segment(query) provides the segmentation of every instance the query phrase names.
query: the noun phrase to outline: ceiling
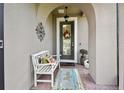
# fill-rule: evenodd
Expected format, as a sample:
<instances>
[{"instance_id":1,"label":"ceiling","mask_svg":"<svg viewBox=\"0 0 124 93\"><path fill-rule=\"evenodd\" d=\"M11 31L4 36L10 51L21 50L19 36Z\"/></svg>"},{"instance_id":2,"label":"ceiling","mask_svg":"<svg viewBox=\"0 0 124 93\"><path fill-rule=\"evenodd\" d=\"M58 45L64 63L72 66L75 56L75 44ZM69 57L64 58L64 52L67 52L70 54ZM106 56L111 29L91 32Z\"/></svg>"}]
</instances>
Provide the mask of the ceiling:
<instances>
[{"instance_id":1,"label":"ceiling","mask_svg":"<svg viewBox=\"0 0 124 93\"><path fill-rule=\"evenodd\" d=\"M67 7L68 7L67 11L67 15L82 15L83 11L82 12L79 8L72 5L68 5ZM53 15L60 16L65 15L65 6L60 6L62 7L59 7L53 10L52 13ZM59 9L64 10L64 13L58 13L58 10L61 10Z\"/></svg>"}]
</instances>

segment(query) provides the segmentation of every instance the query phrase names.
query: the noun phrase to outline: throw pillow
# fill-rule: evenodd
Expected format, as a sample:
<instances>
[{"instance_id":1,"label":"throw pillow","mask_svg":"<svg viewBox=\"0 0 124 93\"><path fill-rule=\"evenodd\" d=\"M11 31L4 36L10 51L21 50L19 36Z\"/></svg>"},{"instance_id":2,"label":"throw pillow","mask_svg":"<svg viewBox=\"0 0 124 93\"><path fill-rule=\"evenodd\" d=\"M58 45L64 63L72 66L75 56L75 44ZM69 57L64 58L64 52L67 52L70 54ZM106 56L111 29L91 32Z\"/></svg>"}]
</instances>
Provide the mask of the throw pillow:
<instances>
[{"instance_id":1,"label":"throw pillow","mask_svg":"<svg viewBox=\"0 0 124 93\"><path fill-rule=\"evenodd\" d=\"M55 63L57 61L51 56L49 59L51 63Z\"/></svg>"},{"instance_id":2,"label":"throw pillow","mask_svg":"<svg viewBox=\"0 0 124 93\"><path fill-rule=\"evenodd\" d=\"M42 64L45 64L50 62L49 59L49 57L43 57L42 60Z\"/></svg>"}]
</instances>

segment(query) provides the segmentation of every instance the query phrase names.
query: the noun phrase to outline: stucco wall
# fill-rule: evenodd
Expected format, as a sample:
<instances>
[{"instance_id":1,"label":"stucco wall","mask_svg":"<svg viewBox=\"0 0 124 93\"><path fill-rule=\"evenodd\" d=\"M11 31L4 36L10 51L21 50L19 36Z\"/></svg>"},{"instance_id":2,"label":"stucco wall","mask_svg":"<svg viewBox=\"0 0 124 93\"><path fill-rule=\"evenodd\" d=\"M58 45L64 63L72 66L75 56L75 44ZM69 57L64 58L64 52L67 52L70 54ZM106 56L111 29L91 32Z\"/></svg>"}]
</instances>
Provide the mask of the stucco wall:
<instances>
[{"instance_id":1,"label":"stucco wall","mask_svg":"<svg viewBox=\"0 0 124 93\"><path fill-rule=\"evenodd\" d=\"M5 4L4 15L4 27L5 51L5 89L28 89L32 86L33 80L33 71L32 64L30 59L30 55L33 53L43 50L47 49L48 50L52 53L52 15L50 15L46 22L44 26L43 24L46 34L44 39L41 43L36 34L36 33L35 29L39 22L37 20L37 12L37 8L36 4Z\"/></svg>"},{"instance_id":2,"label":"stucco wall","mask_svg":"<svg viewBox=\"0 0 124 93\"><path fill-rule=\"evenodd\" d=\"M80 53L80 49L84 49L88 50L88 23L86 17L87 16L81 16L83 17L78 17L78 26L77 39L78 37L77 42L77 46L78 44L77 49L77 55L78 59L77 57L78 64L80 62L80 58L81 54Z\"/></svg>"},{"instance_id":3,"label":"stucco wall","mask_svg":"<svg viewBox=\"0 0 124 93\"><path fill-rule=\"evenodd\" d=\"M93 5L87 4L86 5L85 4L83 8L82 6L83 12L84 10L88 21L88 51L89 65L90 65L89 70L91 76L96 83L96 19L95 15L96 17Z\"/></svg>"},{"instance_id":4,"label":"stucco wall","mask_svg":"<svg viewBox=\"0 0 124 93\"><path fill-rule=\"evenodd\" d=\"M54 9L58 6L62 4L40 4L38 5L37 6L37 10L38 8L37 13L37 22L41 22L41 20L43 24L46 25L46 21L49 15L53 10Z\"/></svg>"},{"instance_id":5,"label":"stucco wall","mask_svg":"<svg viewBox=\"0 0 124 93\"><path fill-rule=\"evenodd\" d=\"M119 19L119 89L124 89L124 4L119 4L118 13L119 17L118 15Z\"/></svg>"},{"instance_id":6,"label":"stucco wall","mask_svg":"<svg viewBox=\"0 0 124 93\"><path fill-rule=\"evenodd\" d=\"M51 13L48 17L48 20L47 18L46 22L44 26L45 34L44 40L40 43L42 44L41 49L44 50L49 50L50 54L53 54L53 26L52 22L53 24L52 20L53 22L52 18L52 14Z\"/></svg>"},{"instance_id":7,"label":"stucco wall","mask_svg":"<svg viewBox=\"0 0 124 93\"><path fill-rule=\"evenodd\" d=\"M117 83L117 45L116 28L116 4L95 4L94 6L96 17L96 74L97 72L96 77L96 82L97 84L116 85Z\"/></svg>"},{"instance_id":8,"label":"stucco wall","mask_svg":"<svg viewBox=\"0 0 124 93\"><path fill-rule=\"evenodd\" d=\"M33 81L32 76L33 78L32 71L32 66L30 60L30 55L35 52L39 50L41 50L41 46L42 46L37 38L35 28L37 24L36 21L36 15L35 8L34 4L5 4L4 13L4 37L5 43L4 41L5 46L4 50L5 50L4 56L5 62L5 89L29 89L31 86Z\"/></svg>"}]
</instances>

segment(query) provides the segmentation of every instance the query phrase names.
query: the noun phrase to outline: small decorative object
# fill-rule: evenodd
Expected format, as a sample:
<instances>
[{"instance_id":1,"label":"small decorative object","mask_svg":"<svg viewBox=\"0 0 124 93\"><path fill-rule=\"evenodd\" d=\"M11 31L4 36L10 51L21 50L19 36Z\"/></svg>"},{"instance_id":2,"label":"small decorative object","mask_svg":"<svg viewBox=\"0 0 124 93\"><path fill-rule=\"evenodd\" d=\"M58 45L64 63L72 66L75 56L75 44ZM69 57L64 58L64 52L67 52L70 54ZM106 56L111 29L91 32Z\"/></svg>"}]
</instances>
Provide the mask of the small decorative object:
<instances>
[{"instance_id":1,"label":"small decorative object","mask_svg":"<svg viewBox=\"0 0 124 93\"><path fill-rule=\"evenodd\" d=\"M41 42L42 41L45 35L44 26L43 28L42 21L41 24L40 22L36 28L36 33L38 37L38 40L39 38Z\"/></svg>"},{"instance_id":2,"label":"small decorative object","mask_svg":"<svg viewBox=\"0 0 124 93\"><path fill-rule=\"evenodd\" d=\"M86 56L88 53L88 51L84 49L81 49L80 51L81 55L80 60L80 64L84 66L84 61L87 60Z\"/></svg>"},{"instance_id":3,"label":"small decorative object","mask_svg":"<svg viewBox=\"0 0 124 93\"><path fill-rule=\"evenodd\" d=\"M84 59L84 67L88 69L89 67L89 62L87 58L85 61Z\"/></svg>"}]
</instances>

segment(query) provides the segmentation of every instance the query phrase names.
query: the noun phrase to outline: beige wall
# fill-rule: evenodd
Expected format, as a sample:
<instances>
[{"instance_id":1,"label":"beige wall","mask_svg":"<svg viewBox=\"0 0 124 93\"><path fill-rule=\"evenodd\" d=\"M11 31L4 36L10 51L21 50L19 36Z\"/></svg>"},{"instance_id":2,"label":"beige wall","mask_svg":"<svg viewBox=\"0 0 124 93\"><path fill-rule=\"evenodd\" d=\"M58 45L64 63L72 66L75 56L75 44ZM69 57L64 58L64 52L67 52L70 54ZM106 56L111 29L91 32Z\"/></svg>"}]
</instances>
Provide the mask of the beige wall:
<instances>
[{"instance_id":1,"label":"beige wall","mask_svg":"<svg viewBox=\"0 0 124 93\"><path fill-rule=\"evenodd\" d=\"M78 64L80 62L80 58L81 54L80 53L80 49L84 49L88 50L88 23L86 17L87 16L80 16L82 17L78 17L78 26L77 39L78 37L77 42L77 46L78 44L77 49L77 55L78 59L77 57Z\"/></svg>"},{"instance_id":2,"label":"beige wall","mask_svg":"<svg viewBox=\"0 0 124 93\"><path fill-rule=\"evenodd\" d=\"M118 13L119 17L118 15L119 19L119 89L124 89L124 4L119 4L118 12L119 14Z\"/></svg>"},{"instance_id":3,"label":"beige wall","mask_svg":"<svg viewBox=\"0 0 124 93\"><path fill-rule=\"evenodd\" d=\"M52 11L54 9L58 6L62 4L41 4L36 7L38 8L37 15L37 22L41 22L42 20L43 25L46 25L46 21L49 15Z\"/></svg>"},{"instance_id":4,"label":"beige wall","mask_svg":"<svg viewBox=\"0 0 124 93\"><path fill-rule=\"evenodd\" d=\"M89 60L90 68L89 67L90 74L95 82L96 80L96 19L95 15L96 17L93 6L89 4L87 5L86 5L81 9L84 9L83 12L84 10L88 21L88 56Z\"/></svg>"},{"instance_id":5,"label":"beige wall","mask_svg":"<svg viewBox=\"0 0 124 93\"><path fill-rule=\"evenodd\" d=\"M33 71L31 62L30 57L31 54L37 52L41 50L45 50L46 49L50 51L51 54L52 52L52 30L52 15L49 16L44 25L44 27L46 34L44 39L41 43L37 36L35 30L38 23L36 18L37 14L37 6L33 4L5 4L4 15L5 15L4 20L5 24L4 26L5 32L4 30L5 48L5 89L28 89L32 86L33 80Z\"/></svg>"},{"instance_id":6,"label":"beige wall","mask_svg":"<svg viewBox=\"0 0 124 93\"><path fill-rule=\"evenodd\" d=\"M28 89L31 87L33 79L32 78L33 75L31 74L32 70L32 66L30 60L30 55L35 52L39 50L41 50L41 46L42 46L37 38L35 29L36 25L36 15L35 8L34 4L5 4L4 13L4 37L5 43L4 41L5 47L5 51L4 55L5 63L5 89Z\"/></svg>"},{"instance_id":7,"label":"beige wall","mask_svg":"<svg viewBox=\"0 0 124 93\"><path fill-rule=\"evenodd\" d=\"M50 54L53 54L53 26L52 22L53 24L52 20L53 22L52 18L52 14L51 13L46 21L46 24L44 26L45 31L45 35L44 39L41 43L42 45L41 49L44 50L49 50Z\"/></svg>"},{"instance_id":8,"label":"beige wall","mask_svg":"<svg viewBox=\"0 0 124 93\"><path fill-rule=\"evenodd\" d=\"M96 17L96 74L97 72L96 77L96 82L97 84L116 85L117 83L117 45L116 28L116 4L95 4L94 6Z\"/></svg>"}]
</instances>

